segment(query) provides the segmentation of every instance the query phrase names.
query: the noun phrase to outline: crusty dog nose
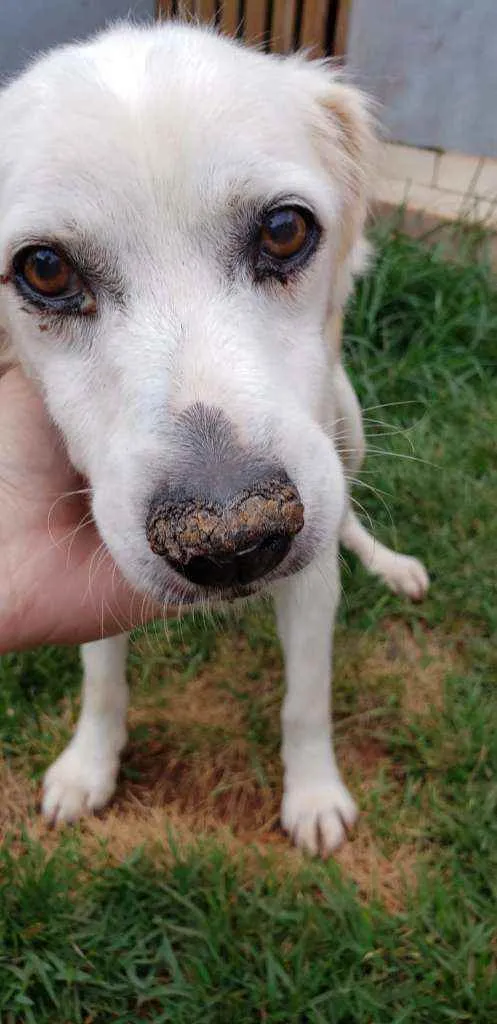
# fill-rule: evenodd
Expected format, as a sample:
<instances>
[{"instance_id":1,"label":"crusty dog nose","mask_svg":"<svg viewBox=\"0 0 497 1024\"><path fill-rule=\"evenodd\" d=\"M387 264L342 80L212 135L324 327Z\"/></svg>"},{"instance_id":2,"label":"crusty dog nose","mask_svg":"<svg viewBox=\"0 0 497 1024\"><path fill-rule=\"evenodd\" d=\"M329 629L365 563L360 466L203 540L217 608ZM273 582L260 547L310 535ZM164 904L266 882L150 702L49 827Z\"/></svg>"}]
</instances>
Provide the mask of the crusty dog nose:
<instances>
[{"instance_id":1,"label":"crusty dog nose","mask_svg":"<svg viewBox=\"0 0 497 1024\"><path fill-rule=\"evenodd\" d=\"M285 473L278 472L253 482L250 486L222 500L205 500L198 496L191 497L183 489L172 492L159 492L152 502L147 522L147 538L152 551L164 557L174 569L195 584L206 587L223 588L247 585L271 572L283 559L288 552L294 537L302 528L304 520L302 503L297 489Z\"/></svg>"}]
</instances>

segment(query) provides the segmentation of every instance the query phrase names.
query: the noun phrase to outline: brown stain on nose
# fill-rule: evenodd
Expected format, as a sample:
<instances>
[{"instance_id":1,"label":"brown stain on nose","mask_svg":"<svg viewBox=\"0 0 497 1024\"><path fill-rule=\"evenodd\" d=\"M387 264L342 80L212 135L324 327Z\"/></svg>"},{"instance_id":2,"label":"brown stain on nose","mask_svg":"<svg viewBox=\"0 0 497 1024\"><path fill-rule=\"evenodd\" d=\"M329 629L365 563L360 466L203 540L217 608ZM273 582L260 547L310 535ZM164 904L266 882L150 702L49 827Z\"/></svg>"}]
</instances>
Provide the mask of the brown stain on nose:
<instances>
[{"instance_id":1,"label":"brown stain on nose","mask_svg":"<svg viewBox=\"0 0 497 1024\"><path fill-rule=\"evenodd\" d=\"M267 536L277 536L294 537L304 526L304 510L298 491L294 485L275 477L259 482L253 489L241 491L226 503L206 502L201 497L192 499L158 502L147 524L147 539L153 552L181 564L186 564L191 559L199 556L236 553L262 541Z\"/></svg>"}]
</instances>

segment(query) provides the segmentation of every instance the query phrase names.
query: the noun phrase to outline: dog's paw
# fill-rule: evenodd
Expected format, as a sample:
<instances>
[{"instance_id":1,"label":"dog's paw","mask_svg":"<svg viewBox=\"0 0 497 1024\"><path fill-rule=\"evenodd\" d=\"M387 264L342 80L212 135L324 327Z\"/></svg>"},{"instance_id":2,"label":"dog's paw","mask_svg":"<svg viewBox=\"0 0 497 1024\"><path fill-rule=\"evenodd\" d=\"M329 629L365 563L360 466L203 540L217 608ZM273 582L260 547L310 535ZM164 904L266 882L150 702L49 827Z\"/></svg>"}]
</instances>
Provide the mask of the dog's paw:
<instances>
[{"instance_id":1,"label":"dog's paw","mask_svg":"<svg viewBox=\"0 0 497 1024\"><path fill-rule=\"evenodd\" d=\"M118 760L114 758L107 759L94 756L87 746L73 741L48 770L44 779L42 805L42 811L46 818L54 825L75 821L82 816L102 808L110 799L115 789L118 769Z\"/></svg>"},{"instance_id":2,"label":"dog's paw","mask_svg":"<svg viewBox=\"0 0 497 1024\"><path fill-rule=\"evenodd\" d=\"M397 594L408 597L414 601L421 601L425 596L429 587L429 579L426 569L420 561L410 556L392 552L388 552L389 557L381 560L377 567L378 573L390 590Z\"/></svg>"},{"instance_id":3,"label":"dog's paw","mask_svg":"<svg viewBox=\"0 0 497 1024\"><path fill-rule=\"evenodd\" d=\"M344 842L347 831L353 827L357 819L358 809L344 784L337 778L325 783L292 788L284 795L281 814L281 823L296 845L312 855L328 856Z\"/></svg>"}]
</instances>

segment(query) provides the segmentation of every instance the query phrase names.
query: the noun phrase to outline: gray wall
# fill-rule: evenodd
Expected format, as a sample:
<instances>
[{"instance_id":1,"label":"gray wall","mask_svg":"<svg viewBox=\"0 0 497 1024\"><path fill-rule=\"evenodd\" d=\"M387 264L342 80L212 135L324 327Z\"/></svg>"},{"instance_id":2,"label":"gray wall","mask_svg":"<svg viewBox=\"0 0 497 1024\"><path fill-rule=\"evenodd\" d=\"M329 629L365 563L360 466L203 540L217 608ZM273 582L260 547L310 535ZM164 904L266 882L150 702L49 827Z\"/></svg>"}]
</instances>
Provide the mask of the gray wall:
<instances>
[{"instance_id":1,"label":"gray wall","mask_svg":"<svg viewBox=\"0 0 497 1024\"><path fill-rule=\"evenodd\" d=\"M391 140L429 147L459 150L477 155L497 156L497 0L359 0L353 0L349 42L349 63L363 83L383 104L382 120L390 132Z\"/></svg>"},{"instance_id":2,"label":"gray wall","mask_svg":"<svg viewBox=\"0 0 497 1024\"><path fill-rule=\"evenodd\" d=\"M0 0L0 76L3 80L23 67L30 56L57 43L67 42L82 37L104 26L109 21L126 17L130 12L135 21L151 20L154 12L154 0L71 0Z\"/></svg>"},{"instance_id":3,"label":"gray wall","mask_svg":"<svg viewBox=\"0 0 497 1024\"><path fill-rule=\"evenodd\" d=\"M378 98L383 106L381 118L392 140L423 146L459 150L480 155L497 156L497 0L353 0L349 42L349 62L362 84ZM0 0L0 78L4 79L22 67L31 55L54 44L85 36L110 21L131 14L137 20L151 20L155 0Z\"/></svg>"}]
</instances>

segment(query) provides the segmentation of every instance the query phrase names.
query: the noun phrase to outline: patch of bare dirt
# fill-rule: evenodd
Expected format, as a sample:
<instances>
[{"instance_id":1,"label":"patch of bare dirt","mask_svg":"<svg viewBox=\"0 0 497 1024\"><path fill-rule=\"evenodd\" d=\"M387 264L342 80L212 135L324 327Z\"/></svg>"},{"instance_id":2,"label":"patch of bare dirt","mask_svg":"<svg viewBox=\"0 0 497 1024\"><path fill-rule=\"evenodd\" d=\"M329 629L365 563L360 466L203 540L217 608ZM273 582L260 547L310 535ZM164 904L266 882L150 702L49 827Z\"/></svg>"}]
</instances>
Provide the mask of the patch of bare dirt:
<instances>
[{"instance_id":1,"label":"patch of bare dirt","mask_svg":"<svg viewBox=\"0 0 497 1024\"><path fill-rule=\"evenodd\" d=\"M189 681L187 687L174 690L168 695L166 704L161 708L155 708L152 701L130 711L130 724L134 725L149 721L151 717L178 724L179 726L192 725L223 728L229 731L239 729L242 723L242 706L236 698L221 682L215 679L210 671L204 670L196 677Z\"/></svg>"},{"instance_id":2,"label":"patch of bare dirt","mask_svg":"<svg viewBox=\"0 0 497 1024\"><path fill-rule=\"evenodd\" d=\"M0 844L10 837L12 853L22 855L25 850L24 836L42 842L47 850L53 849L59 841L55 831L49 829L39 813L39 793L37 788L22 772L15 770L4 760L0 758L0 789L2 796L0 803Z\"/></svg>"},{"instance_id":3,"label":"patch of bare dirt","mask_svg":"<svg viewBox=\"0 0 497 1024\"><path fill-rule=\"evenodd\" d=\"M260 865L261 855L283 874L301 869L305 858L292 848L278 826L282 776L278 759L250 739L249 714L264 720L272 736L278 730L281 665L277 654L266 653L261 661L244 638L220 637L217 656L189 681L169 680L158 705L152 692L142 696L141 706L131 711L131 725L146 731L143 740L133 736L126 752L118 791L112 805L101 815L88 818L82 828L82 841L89 856L104 846L111 861L120 861L139 845L148 849L160 865L171 859L171 835L177 850L211 839L248 864ZM338 723L339 761L359 798L376 786L381 773L386 773L393 785L403 786L385 744L377 738L371 724L377 711L394 691L400 698L400 714L406 717L436 713L442 706L446 673L459 669L463 660L456 643L450 646L445 635L419 628L415 635L403 621L386 618L373 644L370 637L355 647L347 666L347 653L344 649L344 696L357 686L357 701ZM402 906L406 889L414 886L419 855L415 843L399 841L386 855L370 824L362 818L354 835L335 856L345 873L356 883L361 899L379 898L394 912ZM4 798L0 810L0 836L28 825L28 832L50 848L57 842L57 832L49 831L35 812L37 794L24 777L0 762L0 784Z\"/></svg>"},{"instance_id":4,"label":"patch of bare dirt","mask_svg":"<svg viewBox=\"0 0 497 1024\"><path fill-rule=\"evenodd\" d=\"M0 791L2 795L0 802L0 842L4 840L7 834L18 828L21 822L25 822L30 818L34 810L36 800L34 787L30 785L27 779L19 773L13 771L5 761L0 760Z\"/></svg>"},{"instance_id":5,"label":"patch of bare dirt","mask_svg":"<svg viewBox=\"0 0 497 1024\"><path fill-rule=\"evenodd\" d=\"M185 682L173 676L165 679L162 706L158 707L154 693L141 700L140 706L131 708L130 717L131 725L152 720L173 722L181 726L198 725L234 731L243 731L245 703L241 696L244 691L250 694L252 701L257 701L259 708L264 711L271 704L278 715L278 697L281 687L282 669L281 660L277 651L265 652L264 657L252 650L246 638L238 635L221 636L217 639L216 654L208 664L201 667L194 677Z\"/></svg>"},{"instance_id":6,"label":"patch of bare dirt","mask_svg":"<svg viewBox=\"0 0 497 1024\"><path fill-rule=\"evenodd\" d=\"M139 847L146 849L158 865L171 863L172 849L185 852L203 842L213 840L231 856L241 860L247 873L259 871L263 861L282 876L298 872L305 863L305 857L291 845L279 827L280 785L261 786L252 770L242 745L227 758L225 750L209 767L188 759L167 764L167 750L157 741L145 752L131 749L127 756L127 770L133 766L139 776L136 780L123 779L115 799L104 813L86 818L82 826L81 835L83 848L90 859L104 850L111 863L118 863ZM335 856L339 864L357 886L360 898L365 901L379 897L392 912L402 907L405 885L414 885L416 854L413 847L401 844L390 858L382 854L366 822L360 822L357 831ZM20 839L21 830L51 851L58 844L60 831L48 828L38 812L38 792L26 779L4 764L0 764L0 783L3 795L0 819L0 840L8 834L19 837L19 854L25 846Z\"/></svg>"},{"instance_id":7,"label":"patch of bare dirt","mask_svg":"<svg viewBox=\"0 0 497 1024\"><path fill-rule=\"evenodd\" d=\"M367 903L374 898L380 899L389 911L393 913L403 909L405 902L406 892L416 887L416 873L420 863L419 852L414 844L400 843L392 854L387 855L382 852L370 828L363 822L359 821L357 833L334 855L346 875L352 879L357 886L360 898Z\"/></svg>"},{"instance_id":8,"label":"patch of bare dirt","mask_svg":"<svg viewBox=\"0 0 497 1024\"><path fill-rule=\"evenodd\" d=\"M442 709L444 684L447 674L460 668L462 660L455 643L450 642L446 634L418 626L416 633L403 621L391 618L382 621L383 637L379 638L370 657L365 660L363 667L364 674L369 673L377 677L381 675L396 675L402 684L402 707L405 715L430 713Z\"/></svg>"},{"instance_id":9,"label":"patch of bare dirt","mask_svg":"<svg viewBox=\"0 0 497 1024\"><path fill-rule=\"evenodd\" d=\"M214 820L220 825L230 823L234 831L254 832L270 827L277 815L276 791L280 786L261 783L251 762L249 744L241 737L234 737L227 746L210 745L209 738L199 737L197 750L183 750L159 734L155 734L152 726L145 746L130 745L124 757L122 778L115 804L124 811L129 804L154 807L167 807L180 814L194 814L201 829ZM268 778L280 773L267 765Z\"/></svg>"},{"instance_id":10,"label":"patch of bare dirt","mask_svg":"<svg viewBox=\"0 0 497 1024\"><path fill-rule=\"evenodd\" d=\"M306 864L306 856L290 845L289 840L278 827L233 831L229 825L207 815L200 821L196 813L179 813L176 808L144 807L138 803L118 809L112 808L102 818L93 817L85 821L83 843L89 856L104 848L112 862L118 863L140 846L147 850L158 865L171 863L171 846L177 855L212 839L231 856L240 859L249 875L260 870L263 863L281 877L298 873ZM356 885L359 897L364 903L379 898L392 913L403 908L407 891L415 887L419 856L414 844L400 843L391 856L383 853L369 827L363 821L356 832L334 855L344 872Z\"/></svg>"},{"instance_id":11,"label":"patch of bare dirt","mask_svg":"<svg viewBox=\"0 0 497 1024\"><path fill-rule=\"evenodd\" d=\"M381 769L390 767L390 760L386 746L373 736L368 736L364 732L357 730L355 736L353 730L349 739L345 731L342 735L343 741L339 748L339 760L341 768L346 776L358 779L361 788L365 789L373 785Z\"/></svg>"},{"instance_id":12,"label":"patch of bare dirt","mask_svg":"<svg viewBox=\"0 0 497 1024\"><path fill-rule=\"evenodd\" d=\"M102 817L89 819L85 826L85 842L89 851L104 844L113 860L128 856L137 845L146 846L161 863L170 860L169 839L172 833L175 848L189 848L203 838L213 838L231 855L243 858L246 868L259 867L261 857L269 861L273 869L284 875L298 871L305 864L305 857L293 848L279 827L279 804L282 795L279 764L265 764L268 785L262 784L251 765L249 745L242 739L207 756L207 751L196 751L180 758L157 736L145 749L129 749L125 765L125 777L111 809ZM414 886L417 855L414 845L400 843L391 857L383 853L365 820L359 822L358 830L335 856L343 870L356 883L360 898L366 901L379 897L392 912L403 906L406 888ZM383 747L372 738L364 738L356 743L345 746L341 760L347 777L354 765L361 771L361 786L371 785L380 768L387 760Z\"/></svg>"}]
</instances>

